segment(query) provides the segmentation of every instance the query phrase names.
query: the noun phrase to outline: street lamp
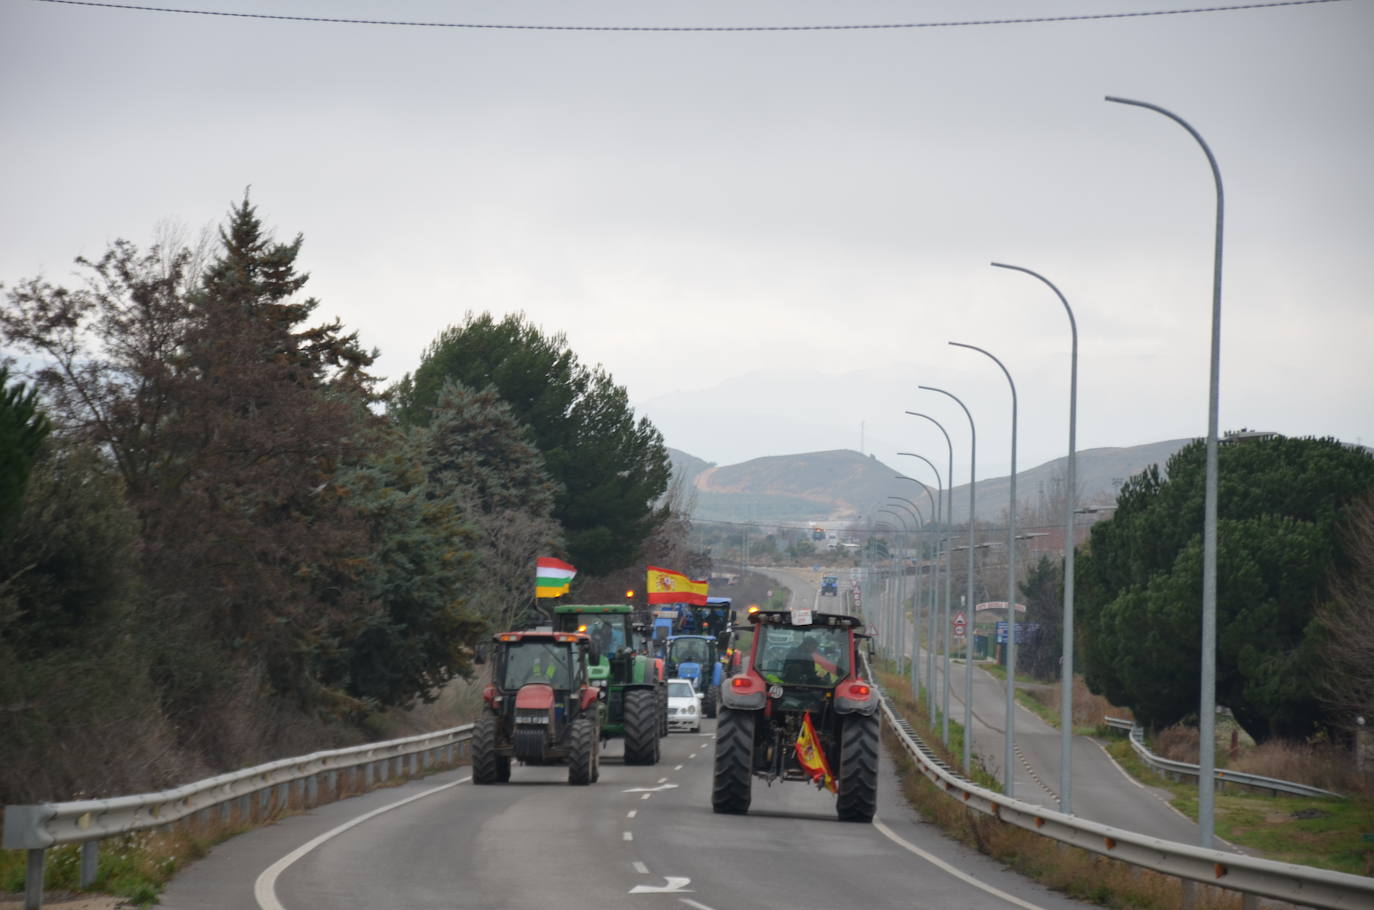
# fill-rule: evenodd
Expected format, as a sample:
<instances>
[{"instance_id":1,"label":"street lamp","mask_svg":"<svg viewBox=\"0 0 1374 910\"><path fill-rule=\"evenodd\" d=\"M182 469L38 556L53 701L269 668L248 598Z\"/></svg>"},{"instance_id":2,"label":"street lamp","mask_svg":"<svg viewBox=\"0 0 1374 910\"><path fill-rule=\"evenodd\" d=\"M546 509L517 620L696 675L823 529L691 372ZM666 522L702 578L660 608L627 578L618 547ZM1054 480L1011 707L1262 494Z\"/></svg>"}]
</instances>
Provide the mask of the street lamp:
<instances>
[{"instance_id":1,"label":"street lamp","mask_svg":"<svg viewBox=\"0 0 1374 910\"><path fill-rule=\"evenodd\" d=\"M919 640L919 607L921 599L921 574L919 570L921 559L921 551L918 546L913 575L912 643L911 664L911 682L913 697L919 702L918 676ZM918 527L924 529L927 524L924 515L916 504L900 496L889 495L888 500L895 500L895 504L912 514L913 520L919 522ZM903 604L899 609L904 623L905 613ZM922 488L929 494L929 490L922 484Z\"/></svg>"},{"instance_id":2,"label":"street lamp","mask_svg":"<svg viewBox=\"0 0 1374 910\"><path fill-rule=\"evenodd\" d=\"M970 427L970 466L968 528L969 545L974 543L976 506L976 429L970 412L961 400L948 391L920 385L919 389L937 392L953 400L964 411ZM964 677L964 737L963 764L966 776L971 774L972 667L970 650L966 658ZM948 696L950 668L948 642L951 630L949 612L950 593L947 581L945 618L944 619L946 648L945 657L945 712L948 716ZM973 609L974 552L970 545L967 566L966 593L966 609ZM952 443L950 444L949 493L947 499L947 518L952 529L952 504L953 472ZM927 418L939 426L949 445L949 438L943 427L927 415L915 414ZM966 633L968 624L966 616Z\"/></svg>"},{"instance_id":3,"label":"street lamp","mask_svg":"<svg viewBox=\"0 0 1374 910\"><path fill-rule=\"evenodd\" d=\"M1014 784L1013 748L1015 717L1015 607L1017 599L1015 561L1015 535L1017 504L1016 491L1017 401L1015 386L1010 374L1000 360L986 350L975 346L951 341L950 345L974 350L987 356L1002 370L1009 384L1012 398L1010 488L1010 501L1008 535L1007 648L1007 674L1004 791L1008 796L1013 796Z\"/></svg>"},{"instance_id":4,"label":"street lamp","mask_svg":"<svg viewBox=\"0 0 1374 910\"><path fill-rule=\"evenodd\" d=\"M928 621L930 657L927 662L927 684L928 712L932 722L935 717L933 683L933 659L935 643L934 613L938 606L940 571L940 558L945 541L943 533L936 535L935 548L935 566L930 587L932 603L927 611ZM941 511L943 504L943 483L939 472L930 460L919 454L899 451L899 455L918 458L930 466L937 479L937 490L932 502L933 519L936 526L941 526ZM903 479L918 483L930 498L931 494L928 486L919 480L902 475L897 475L897 479ZM913 679L914 696L919 700L918 680ZM919 629L916 634L919 651Z\"/></svg>"},{"instance_id":5,"label":"street lamp","mask_svg":"<svg viewBox=\"0 0 1374 910\"><path fill-rule=\"evenodd\" d=\"M894 560L896 577L893 592L895 596L895 604L890 600L886 614L887 618L885 624L888 651L897 664L898 676L902 675L903 668L901 650L896 644L902 640L902 627L905 620L900 616L904 582L902 568L901 547L899 543L896 560ZM905 517L890 509L878 509L879 513L891 514L899 520L903 533L910 534Z\"/></svg>"},{"instance_id":6,"label":"street lamp","mask_svg":"<svg viewBox=\"0 0 1374 910\"><path fill-rule=\"evenodd\" d=\"M1199 712L1200 755L1199 760L1199 820L1201 831L1201 847L1212 847L1214 822L1216 627L1216 597L1219 373L1224 194L1219 167L1208 145L1194 128L1179 116L1163 108L1149 103L1106 95L1106 101L1141 107L1162 114L1182 126L1200 145L1211 167L1216 189L1216 207L1208 420L1204 504L1204 547L1201 645L1201 692Z\"/></svg>"},{"instance_id":7,"label":"street lamp","mask_svg":"<svg viewBox=\"0 0 1374 910\"><path fill-rule=\"evenodd\" d=\"M912 686L913 696L919 704L920 699L918 658L920 647L919 610L913 609L913 622L916 626L913 632L913 665ZM933 496L927 485L914 478L899 474L894 478L917 483L925 493L931 505L932 521L925 525L939 524L941 503L938 492ZM929 599L933 602L938 599L939 579L939 563L940 543L937 535L936 542L935 568L931 578ZM932 648L933 646L933 617L932 612L935 607L929 604L926 611L929 618ZM933 723L934 716L933 701L927 706ZM931 666L931 660L927 659L927 666ZM918 572L918 592L920 577Z\"/></svg>"},{"instance_id":8,"label":"street lamp","mask_svg":"<svg viewBox=\"0 0 1374 910\"><path fill-rule=\"evenodd\" d=\"M920 412L906 411L907 415L920 417L929 421L939 429L947 444L948 464L947 485L944 485L944 526L946 530L946 550L952 538L952 499L954 482L953 461L953 447L947 432L941 423L929 415ZM945 636L947 642L950 605L952 600L952 557L949 557L946 567L945 580L943 621L945 625ZM930 716L934 719L934 678L932 665L928 667L927 682L930 699ZM935 649L936 643L934 617L932 615L929 627L931 648ZM946 675L944 682L946 693L944 704L946 718L949 705L948 696L949 679ZM935 470L929 460L913 453L898 453L911 455L926 461ZM947 744L947 722L946 720L944 740ZM941 476L936 469L937 485Z\"/></svg>"},{"instance_id":9,"label":"street lamp","mask_svg":"<svg viewBox=\"0 0 1374 910\"><path fill-rule=\"evenodd\" d=\"M1074 586L1076 538L1074 532L1074 516L1076 508L1076 419L1078 336L1074 313L1064 296L1055 285L1042 275L1027 268L992 261L991 266L1022 272L1037 278L1051 289L1061 301L1068 316L1071 330L1071 360L1067 478L1066 533L1062 621L1060 812L1071 814L1071 793L1074 648Z\"/></svg>"}]
</instances>

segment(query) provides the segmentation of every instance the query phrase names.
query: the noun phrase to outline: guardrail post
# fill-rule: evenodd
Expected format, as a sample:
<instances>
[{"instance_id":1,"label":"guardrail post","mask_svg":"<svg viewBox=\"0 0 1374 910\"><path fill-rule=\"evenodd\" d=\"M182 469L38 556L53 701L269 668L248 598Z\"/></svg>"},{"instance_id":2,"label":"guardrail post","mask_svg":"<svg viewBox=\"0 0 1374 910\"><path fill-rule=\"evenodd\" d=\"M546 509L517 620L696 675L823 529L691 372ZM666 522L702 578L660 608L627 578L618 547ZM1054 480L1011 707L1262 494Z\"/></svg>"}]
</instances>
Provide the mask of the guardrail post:
<instances>
[{"instance_id":1,"label":"guardrail post","mask_svg":"<svg viewBox=\"0 0 1374 910\"><path fill-rule=\"evenodd\" d=\"M41 910L43 897L45 849L30 849L28 851L25 884L25 895L24 910Z\"/></svg>"},{"instance_id":2,"label":"guardrail post","mask_svg":"<svg viewBox=\"0 0 1374 910\"><path fill-rule=\"evenodd\" d=\"M1256 894L1242 894L1242 910L1259 910L1259 899Z\"/></svg>"},{"instance_id":3,"label":"guardrail post","mask_svg":"<svg viewBox=\"0 0 1374 910\"><path fill-rule=\"evenodd\" d=\"M1180 906L1185 910L1195 910L1197 903L1197 888L1196 883L1188 879L1180 879L1181 891L1181 902Z\"/></svg>"},{"instance_id":4,"label":"guardrail post","mask_svg":"<svg viewBox=\"0 0 1374 910\"><path fill-rule=\"evenodd\" d=\"M83 842L81 850L80 875L80 884L83 888L88 887L95 882L98 872L99 847L100 842L97 838Z\"/></svg>"}]
</instances>

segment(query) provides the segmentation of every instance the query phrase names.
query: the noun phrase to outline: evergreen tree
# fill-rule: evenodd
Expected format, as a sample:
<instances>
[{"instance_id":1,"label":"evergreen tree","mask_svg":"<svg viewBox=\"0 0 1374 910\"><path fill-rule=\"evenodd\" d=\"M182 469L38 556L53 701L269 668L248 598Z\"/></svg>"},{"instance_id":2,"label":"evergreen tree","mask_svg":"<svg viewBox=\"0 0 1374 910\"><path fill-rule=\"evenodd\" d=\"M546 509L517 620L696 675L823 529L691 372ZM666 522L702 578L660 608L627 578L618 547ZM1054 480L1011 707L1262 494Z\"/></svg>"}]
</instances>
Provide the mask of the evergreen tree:
<instances>
[{"instance_id":1,"label":"evergreen tree","mask_svg":"<svg viewBox=\"0 0 1374 910\"><path fill-rule=\"evenodd\" d=\"M39 451L39 447L51 428L50 421L38 410L36 389L26 387L24 383L10 383L8 369L0 365L0 541L6 528L16 516L31 469Z\"/></svg>"},{"instance_id":2,"label":"evergreen tree","mask_svg":"<svg viewBox=\"0 0 1374 910\"><path fill-rule=\"evenodd\" d=\"M1374 487L1374 457L1330 439L1279 439L1222 446L1220 454L1217 603L1217 703L1229 708L1257 741L1276 736L1304 738L1332 723L1317 699L1322 669L1317 657L1316 609L1330 597L1330 579L1348 570L1352 559L1338 531L1353 502ZM1199 688L1204 447L1200 440L1179 451L1168 463L1167 478L1154 468L1124 484L1113 519L1093 527L1089 552L1078 563L1078 602L1087 683L1116 703L1130 706L1144 723L1163 727L1197 711Z\"/></svg>"},{"instance_id":3,"label":"evergreen tree","mask_svg":"<svg viewBox=\"0 0 1374 910\"><path fill-rule=\"evenodd\" d=\"M554 514L562 527L570 560L583 572L596 577L637 562L645 540L667 516L657 503L669 484L670 464L661 435L645 417L636 420L626 392L601 368L589 369L580 364L561 333L547 337L521 314L498 321L489 314L469 315L464 323L444 330L430 346L416 371L404 377L390 395L390 411L404 426L426 426L444 384L451 379L475 390L492 386L526 428L543 458L546 470L557 486Z\"/></svg>"}]
</instances>

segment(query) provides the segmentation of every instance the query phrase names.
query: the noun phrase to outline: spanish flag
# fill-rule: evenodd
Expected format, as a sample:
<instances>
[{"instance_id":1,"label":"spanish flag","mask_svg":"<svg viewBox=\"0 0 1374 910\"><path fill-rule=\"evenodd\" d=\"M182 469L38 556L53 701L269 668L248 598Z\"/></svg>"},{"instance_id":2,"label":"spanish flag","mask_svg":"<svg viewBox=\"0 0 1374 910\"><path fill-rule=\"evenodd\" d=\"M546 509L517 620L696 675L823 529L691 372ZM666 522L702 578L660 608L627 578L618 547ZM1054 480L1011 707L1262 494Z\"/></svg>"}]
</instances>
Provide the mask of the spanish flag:
<instances>
[{"instance_id":1,"label":"spanish flag","mask_svg":"<svg viewBox=\"0 0 1374 910\"><path fill-rule=\"evenodd\" d=\"M561 596L569 591L571 582L576 573L575 567L570 564L554 558L540 556L537 560L536 577L536 598L549 598Z\"/></svg>"},{"instance_id":2,"label":"spanish flag","mask_svg":"<svg viewBox=\"0 0 1374 910\"><path fill-rule=\"evenodd\" d=\"M798 762L818 786L826 788L833 792L837 792L837 786L817 737L808 711L803 717L802 729L796 742L795 749Z\"/></svg>"},{"instance_id":3,"label":"spanish flag","mask_svg":"<svg viewBox=\"0 0 1374 910\"><path fill-rule=\"evenodd\" d=\"M648 605L679 603L705 606L707 602L708 582L704 580L694 581L681 573L649 565L647 569L646 591Z\"/></svg>"}]
</instances>

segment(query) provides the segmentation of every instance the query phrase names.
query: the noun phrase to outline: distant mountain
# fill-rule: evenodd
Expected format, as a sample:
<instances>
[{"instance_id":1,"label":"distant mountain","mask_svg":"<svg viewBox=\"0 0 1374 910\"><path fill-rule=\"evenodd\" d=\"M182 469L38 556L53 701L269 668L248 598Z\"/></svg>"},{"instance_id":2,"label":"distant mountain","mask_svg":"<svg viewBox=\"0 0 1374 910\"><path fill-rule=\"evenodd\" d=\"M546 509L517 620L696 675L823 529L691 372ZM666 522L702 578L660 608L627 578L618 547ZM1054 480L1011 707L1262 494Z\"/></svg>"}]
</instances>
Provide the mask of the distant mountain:
<instances>
[{"instance_id":1,"label":"distant mountain","mask_svg":"<svg viewBox=\"0 0 1374 910\"><path fill-rule=\"evenodd\" d=\"M681 451L669 449L675 473L690 479L698 495L693 517L701 520L841 524L868 515L885 504L889 495L903 496L928 512L930 502L915 484L895 478L902 471L851 449L758 458L734 465L717 466ZM1076 468L1080 505L1111 504L1122 481L1152 464L1164 464L1171 455L1191 440L1177 439L1136 446L1089 449L1078 453ZM1018 499L1023 510L1044 507L1060 498L1067 458L1060 458L1017 473ZM1010 477L1004 476L977 480L976 503L978 520L995 522L1005 517L1009 504ZM953 490L954 522L967 521L969 487L962 483ZM927 471L917 473L920 480L930 482Z\"/></svg>"}]
</instances>

